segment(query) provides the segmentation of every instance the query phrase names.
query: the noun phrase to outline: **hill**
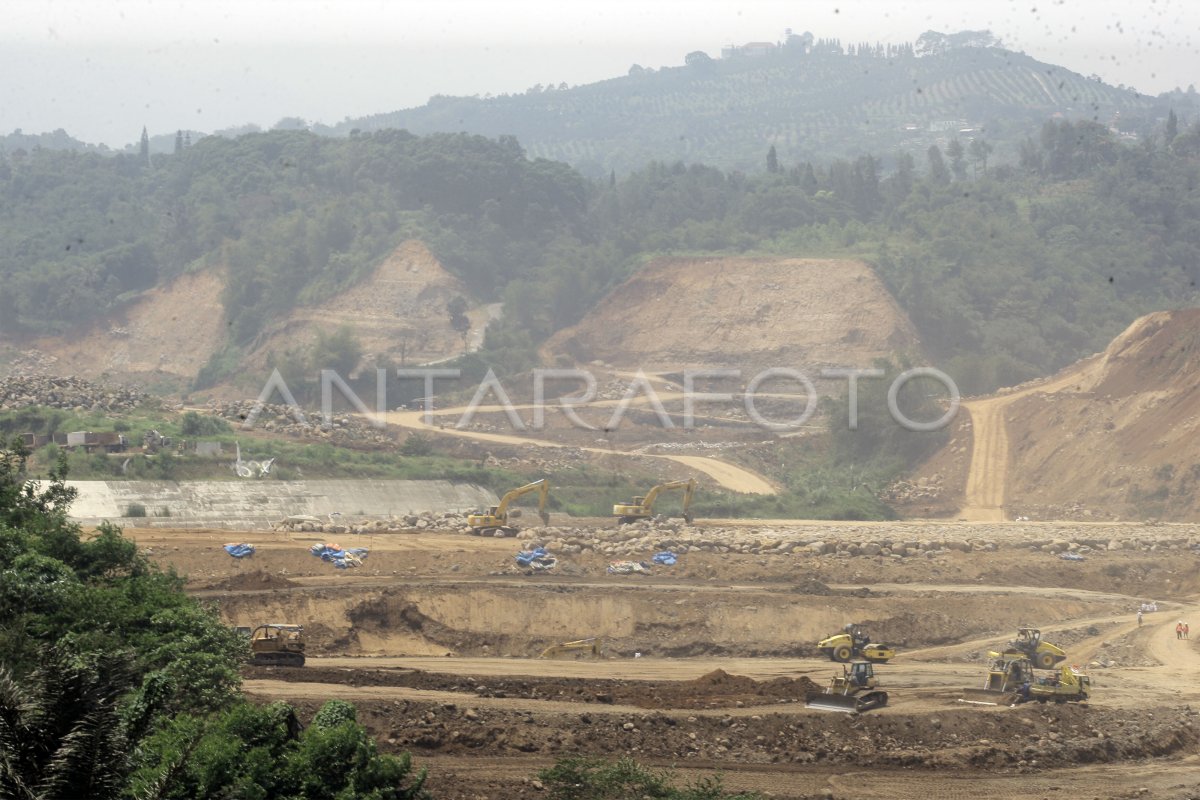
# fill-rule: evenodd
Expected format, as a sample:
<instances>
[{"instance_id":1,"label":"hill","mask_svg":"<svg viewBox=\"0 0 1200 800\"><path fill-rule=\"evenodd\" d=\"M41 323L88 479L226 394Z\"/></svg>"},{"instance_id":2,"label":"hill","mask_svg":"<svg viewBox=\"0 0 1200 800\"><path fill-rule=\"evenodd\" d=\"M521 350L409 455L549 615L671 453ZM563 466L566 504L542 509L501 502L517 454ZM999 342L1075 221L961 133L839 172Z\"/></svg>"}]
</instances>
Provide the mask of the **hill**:
<instances>
[{"instance_id":1,"label":"hill","mask_svg":"<svg viewBox=\"0 0 1200 800\"><path fill-rule=\"evenodd\" d=\"M369 360L388 359L395 363L415 364L455 357L470 343L478 344L489 317L486 309L465 307L472 329L462 334L454 328L448 308L456 298L469 298L460 280L448 273L423 243L415 240L402 243L360 282L319 304L298 305L268 326L247 348L236 348L220 298L226 289L227 270L219 268L187 273L147 292L118 311L60 335L15 342L8 346L21 352L8 368L17 374L42 372L145 383L159 390L172 392L192 386L207 365L222 357L233 359L229 373L251 372L254 381L263 382L267 365L288 353L302 353L312 347L320 332L347 330Z\"/></svg>"},{"instance_id":2,"label":"hill","mask_svg":"<svg viewBox=\"0 0 1200 800\"><path fill-rule=\"evenodd\" d=\"M1200 520L1196 485L1200 478L1200 445L1193 434L1200 423L1200 394L1192 377L1200 366L1200 308L1151 313L1136 320L1100 353L1083 360L1052 377L966 402L950 443L918 469L906 486L920 490L896 505L909 513L953 515L979 520L1027 517L1033 519L1123 520L1152 518L1194 522Z\"/></svg>"},{"instance_id":3,"label":"hill","mask_svg":"<svg viewBox=\"0 0 1200 800\"><path fill-rule=\"evenodd\" d=\"M879 358L918 350L916 331L869 266L856 260L758 259L742 258L658 259L642 269L610 293L580 323L553 336L544 347L548 359L561 352L581 364L597 359L622 367L671 372L687 368L740 368L747 380L757 370L773 367L813 370L823 367L865 367Z\"/></svg>"},{"instance_id":4,"label":"hill","mask_svg":"<svg viewBox=\"0 0 1200 800\"><path fill-rule=\"evenodd\" d=\"M1197 521L1200 517L1200 497L1195 490L1200 479L1200 444L1194 432L1200 423L1200 394L1193 379L1200 367L1200 308L1150 314L1137 320L1102 353L1066 373L1053 393L1033 393L1012 403L1006 415L1012 463L1006 504L1014 515L1144 518Z\"/></svg>"},{"instance_id":5,"label":"hill","mask_svg":"<svg viewBox=\"0 0 1200 800\"><path fill-rule=\"evenodd\" d=\"M1054 116L1119 123L1132 132L1167 112L1150 98L999 47L926 47L922 57L910 48L857 47L843 49L840 44L795 42L715 59L692 53L686 65L655 70L635 66L627 76L575 87L535 87L522 94L486 98L435 96L424 106L345 121L329 130L339 134L399 127L420 134L444 131L516 136L532 155L565 161L593 178L638 169L651 160L701 162L726 169L762 171L770 146L784 163L890 153L900 148L920 152L964 129L985 130L989 140L1003 144L1011 161L1027 130Z\"/></svg>"}]
</instances>

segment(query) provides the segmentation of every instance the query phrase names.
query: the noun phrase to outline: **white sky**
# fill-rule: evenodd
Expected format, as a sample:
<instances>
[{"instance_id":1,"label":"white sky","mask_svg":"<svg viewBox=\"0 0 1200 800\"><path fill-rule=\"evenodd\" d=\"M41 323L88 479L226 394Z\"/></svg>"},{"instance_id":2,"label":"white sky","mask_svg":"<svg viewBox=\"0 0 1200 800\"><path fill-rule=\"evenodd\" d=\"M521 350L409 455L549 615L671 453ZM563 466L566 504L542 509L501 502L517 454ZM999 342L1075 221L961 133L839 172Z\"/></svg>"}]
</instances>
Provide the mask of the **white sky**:
<instances>
[{"instance_id":1,"label":"white sky","mask_svg":"<svg viewBox=\"0 0 1200 800\"><path fill-rule=\"evenodd\" d=\"M185 128L207 131L253 122L267 128L286 115L324 123L423 104L430 95L519 92L537 83L585 83L625 74L632 63L655 67L680 65L686 52L700 49L716 56L724 43L780 39L786 27L844 41L910 42L926 30L991 29L1009 48L1151 94L1200 81L1200 3L1193 0L1021 0L921 0L913 3L882 0L740 0L557 0L390 0L58 0L7 0L0 35L0 134L19 128L30 134L62 128L77 138L118 147L136 140L144 124L155 134Z\"/></svg>"}]
</instances>

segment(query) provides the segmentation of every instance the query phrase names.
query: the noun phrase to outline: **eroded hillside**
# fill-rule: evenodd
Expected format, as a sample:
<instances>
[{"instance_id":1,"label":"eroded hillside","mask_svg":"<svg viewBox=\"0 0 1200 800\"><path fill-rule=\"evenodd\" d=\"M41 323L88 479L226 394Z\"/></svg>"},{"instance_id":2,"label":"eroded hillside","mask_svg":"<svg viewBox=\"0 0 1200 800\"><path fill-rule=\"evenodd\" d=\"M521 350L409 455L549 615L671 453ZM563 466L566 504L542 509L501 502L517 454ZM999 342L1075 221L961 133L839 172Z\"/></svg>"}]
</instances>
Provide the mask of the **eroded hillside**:
<instances>
[{"instance_id":1,"label":"eroded hillside","mask_svg":"<svg viewBox=\"0 0 1200 800\"><path fill-rule=\"evenodd\" d=\"M544 349L546 359L562 354L577 362L603 361L622 367L669 373L686 368L738 368L748 377L764 368L781 367L810 370L826 367L869 367L876 358L916 352L920 346L913 326L867 264L849 260L718 258L661 259L645 267L608 295L579 324L552 337Z\"/></svg>"}]
</instances>

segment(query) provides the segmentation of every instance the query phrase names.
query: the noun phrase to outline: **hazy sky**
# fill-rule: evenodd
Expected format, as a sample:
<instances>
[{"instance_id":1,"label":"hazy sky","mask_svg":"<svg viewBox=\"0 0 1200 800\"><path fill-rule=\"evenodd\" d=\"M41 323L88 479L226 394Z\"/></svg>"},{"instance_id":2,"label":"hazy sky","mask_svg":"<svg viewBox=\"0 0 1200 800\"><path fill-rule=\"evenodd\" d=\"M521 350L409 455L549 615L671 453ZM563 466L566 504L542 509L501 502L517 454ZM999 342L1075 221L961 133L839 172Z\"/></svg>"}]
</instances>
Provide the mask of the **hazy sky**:
<instances>
[{"instance_id":1,"label":"hazy sky","mask_svg":"<svg viewBox=\"0 0 1200 800\"><path fill-rule=\"evenodd\" d=\"M432 95L520 92L537 83L585 83L625 74L632 63L653 67L681 65L685 52L702 49L715 57L724 43L781 39L786 27L844 41L910 42L926 30L990 29L1010 48L1152 94L1200 81L1200 3L1193 0L1093 0L927 0L919 3L878 0L779 1L531 0L391 0L139 0L7 0L0 33L0 134L19 128L30 134L62 128L79 139L118 147L136 140L144 124L155 134L182 128L209 131L252 122L268 128L286 115L324 123L423 104Z\"/></svg>"}]
</instances>

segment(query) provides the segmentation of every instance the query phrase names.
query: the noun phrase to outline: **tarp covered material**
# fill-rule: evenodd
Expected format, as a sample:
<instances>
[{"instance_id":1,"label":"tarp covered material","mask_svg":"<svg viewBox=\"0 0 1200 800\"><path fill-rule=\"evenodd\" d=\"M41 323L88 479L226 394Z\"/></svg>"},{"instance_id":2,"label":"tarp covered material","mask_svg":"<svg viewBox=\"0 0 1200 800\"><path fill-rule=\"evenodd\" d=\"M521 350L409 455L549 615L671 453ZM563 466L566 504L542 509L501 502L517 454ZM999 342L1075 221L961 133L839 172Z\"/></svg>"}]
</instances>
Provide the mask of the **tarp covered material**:
<instances>
[{"instance_id":1,"label":"tarp covered material","mask_svg":"<svg viewBox=\"0 0 1200 800\"><path fill-rule=\"evenodd\" d=\"M344 569L350 567L357 567L362 565L362 560L367 557L369 552L368 548L343 548L335 543L314 544L310 549L311 554L333 564L338 568Z\"/></svg>"},{"instance_id":2,"label":"tarp covered material","mask_svg":"<svg viewBox=\"0 0 1200 800\"><path fill-rule=\"evenodd\" d=\"M556 565L557 561L544 547L538 547L532 550L518 552L514 558L520 566L530 568L536 570L546 570L551 569Z\"/></svg>"},{"instance_id":3,"label":"tarp covered material","mask_svg":"<svg viewBox=\"0 0 1200 800\"><path fill-rule=\"evenodd\" d=\"M671 551L663 551L653 555L652 562L655 564L666 566L674 566L677 562L677 555Z\"/></svg>"},{"instance_id":4,"label":"tarp covered material","mask_svg":"<svg viewBox=\"0 0 1200 800\"><path fill-rule=\"evenodd\" d=\"M255 551L255 547L247 543L228 543L222 546L228 554L235 558L241 558L253 555Z\"/></svg>"},{"instance_id":5,"label":"tarp covered material","mask_svg":"<svg viewBox=\"0 0 1200 800\"><path fill-rule=\"evenodd\" d=\"M611 562L607 570L611 574L628 574L648 572L648 565L641 562L629 561L616 561Z\"/></svg>"}]
</instances>

